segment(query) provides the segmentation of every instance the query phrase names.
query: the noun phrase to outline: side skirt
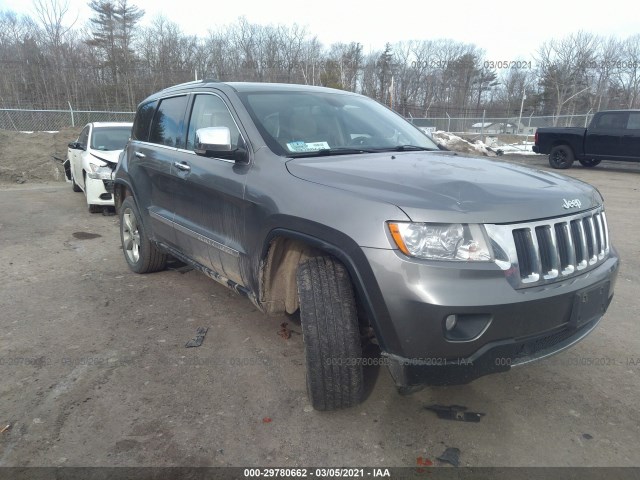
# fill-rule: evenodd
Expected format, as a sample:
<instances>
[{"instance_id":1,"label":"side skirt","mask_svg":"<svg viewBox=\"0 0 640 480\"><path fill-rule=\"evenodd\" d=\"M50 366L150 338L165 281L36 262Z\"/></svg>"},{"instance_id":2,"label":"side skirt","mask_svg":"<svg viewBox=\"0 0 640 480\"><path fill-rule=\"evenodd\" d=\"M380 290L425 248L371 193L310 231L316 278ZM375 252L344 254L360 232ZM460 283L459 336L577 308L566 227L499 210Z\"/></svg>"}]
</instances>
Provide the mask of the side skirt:
<instances>
[{"instance_id":1,"label":"side skirt","mask_svg":"<svg viewBox=\"0 0 640 480\"><path fill-rule=\"evenodd\" d=\"M227 278L223 274L204 266L199 263L192 260L173 248L161 242L156 242L159 248L186 264L203 273L210 278L240 295L247 298L262 312L265 311L254 294L247 288Z\"/></svg>"}]
</instances>

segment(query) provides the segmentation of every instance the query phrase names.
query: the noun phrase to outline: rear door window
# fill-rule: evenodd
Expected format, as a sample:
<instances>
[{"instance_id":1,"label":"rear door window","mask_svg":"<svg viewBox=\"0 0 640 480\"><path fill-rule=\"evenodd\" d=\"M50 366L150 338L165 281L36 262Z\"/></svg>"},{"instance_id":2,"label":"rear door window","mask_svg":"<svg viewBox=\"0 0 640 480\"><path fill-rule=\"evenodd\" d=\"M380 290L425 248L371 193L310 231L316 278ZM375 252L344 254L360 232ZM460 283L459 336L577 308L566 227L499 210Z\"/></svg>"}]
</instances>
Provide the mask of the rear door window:
<instances>
[{"instance_id":1,"label":"rear door window","mask_svg":"<svg viewBox=\"0 0 640 480\"><path fill-rule=\"evenodd\" d=\"M626 127L627 119L627 112L611 112L609 113L603 113L598 120L596 127L599 129L608 130L621 130Z\"/></svg>"},{"instance_id":2,"label":"rear door window","mask_svg":"<svg viewBox=\"0 0 640 480\"><path fill-rule=\"evenodd\" d=\"M640 130L640 112L630 112L629 114L629 118L627 124L626 129L631 130Z\"/></svg>"},{"instance_id":3,"label":"rear door window","mask_svg":"<svg viewBox=\"0 0 640 480\"><path fill-rule=\"evenodd\" d=\"M155 143L172 147L182 147L184 142L183 135L184 116L187 100L186 95L181 96L171 97L161 100L152 122L149 137L149 142Z\"/></svg>"}]
</instances>

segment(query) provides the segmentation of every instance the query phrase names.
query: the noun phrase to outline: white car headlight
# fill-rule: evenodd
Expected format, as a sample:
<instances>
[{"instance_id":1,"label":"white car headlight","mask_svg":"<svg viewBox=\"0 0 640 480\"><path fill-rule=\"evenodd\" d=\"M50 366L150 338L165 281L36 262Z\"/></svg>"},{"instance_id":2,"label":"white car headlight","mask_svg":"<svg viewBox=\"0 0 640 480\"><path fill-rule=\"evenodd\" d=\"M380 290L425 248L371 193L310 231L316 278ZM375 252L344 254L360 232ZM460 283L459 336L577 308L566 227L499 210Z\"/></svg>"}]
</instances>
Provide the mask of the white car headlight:
<instances>
[{"instance_id":1,"label":"white car headlight","mask_svg":"<svg viewBox=\"0 0 640 480\"><path fill-rule=\"evenodd\" d=\"M86 173L88 177L94 179L111 180L112 178L113 171L111 167L107 165L105 166L97 165L93 163L89 163L90 171Z\"/></svg>"},{"instance_id":2,"label":"white car headlight","mask_svg":"<svg viewBox=\"0 0 640 480\"><path fill-rule=\"evenodd\" d=\"M399 249L408 256L422 259L437 260L470 261L491 261L492 257L484 230L480 224L445 224L398 222L389 222L388 224L391 235Z\"/></svg>"}]
</instances>

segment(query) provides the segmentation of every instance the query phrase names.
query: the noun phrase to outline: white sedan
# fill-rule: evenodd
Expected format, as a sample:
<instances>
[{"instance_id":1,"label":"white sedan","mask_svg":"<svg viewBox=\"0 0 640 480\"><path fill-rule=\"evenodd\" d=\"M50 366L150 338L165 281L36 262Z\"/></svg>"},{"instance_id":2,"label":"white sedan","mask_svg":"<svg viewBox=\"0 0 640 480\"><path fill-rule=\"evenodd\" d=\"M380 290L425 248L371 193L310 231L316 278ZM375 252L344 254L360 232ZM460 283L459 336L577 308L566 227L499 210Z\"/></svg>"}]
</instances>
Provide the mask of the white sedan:
<instances>
[{"instance_id":1,"label":"white sedan","mask_svg":"<svg viewBox=\"0 0 640 480\"><path fill-rule=\"evenodd\" d=\"M113 191L113 175L120 156L131 134L132 123L116 122L94 122L86 125L80 134L77 140L68 144L68 171L67 176L75 192L84 191L90 213L100 213L106 206L114 206Z\"/></svg>"}]
</instances>

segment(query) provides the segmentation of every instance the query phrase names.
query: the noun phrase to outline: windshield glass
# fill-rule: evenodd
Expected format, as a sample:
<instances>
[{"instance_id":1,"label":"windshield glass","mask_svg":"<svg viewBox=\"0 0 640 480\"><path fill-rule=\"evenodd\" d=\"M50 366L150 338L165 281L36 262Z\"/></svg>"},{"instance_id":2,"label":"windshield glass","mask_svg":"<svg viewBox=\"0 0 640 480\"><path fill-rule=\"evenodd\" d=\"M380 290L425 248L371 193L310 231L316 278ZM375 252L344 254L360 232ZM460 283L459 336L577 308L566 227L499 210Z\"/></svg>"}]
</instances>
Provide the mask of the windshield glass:
<instances>
[{"instance_id":1,"label":"windshield glass","mask_svg":"<svg viewBox=\"0 0 640 480\"><path fill-rule=\"evenodd\" d=\"M131 134L131 127L121 126L119 127L94 127L93 130L91 142L91 148L95 150L109 151L112 150L123 150Z\"/></svg>"},{"instance_id":2,"label":"windshield glass","mask_svg":"<svg viewBox=\"0 0 640 480\"><path fill-rule=\"evenodd\" d=\"M311 154L353 153L365 151L406 150L418 149L437 150L437 145L422 132L398 115L380 104L368 98L356 95L318 92L247 92L239 95L268 145L276 154L289 157L304 156Z\"/></svg>"}]
</instances>

